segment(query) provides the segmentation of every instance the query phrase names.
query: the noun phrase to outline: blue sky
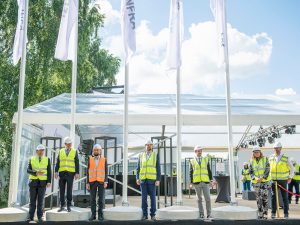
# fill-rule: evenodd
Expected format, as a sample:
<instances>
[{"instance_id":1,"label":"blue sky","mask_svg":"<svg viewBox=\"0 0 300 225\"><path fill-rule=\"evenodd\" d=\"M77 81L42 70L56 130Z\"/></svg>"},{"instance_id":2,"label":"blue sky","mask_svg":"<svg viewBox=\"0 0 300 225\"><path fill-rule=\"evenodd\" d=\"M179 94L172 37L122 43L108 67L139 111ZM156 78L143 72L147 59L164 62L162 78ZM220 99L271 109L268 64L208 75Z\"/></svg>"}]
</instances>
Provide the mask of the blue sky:
<instances>
[{"instance_id":1,"label":"blue sky","mask_svg":"<svg viewBox=\"0 0 300 225\"><path fill-rule=\"evenodd\" d=\"M282 92L289 94L300 93L300 88L298 84L300 83L299 73L300 55L300 16L299 12L300 8L300 1L296 0L227 0L227 11L228 23L231 24L232 28L237 30L240 36L246 35L250 39L257 34L266 33L267 37L272 40L271 48L268 58L261 67L261 62L254 63L250 66L244 68L245 70L235 70L233 65L232 93L251 94L275 94L276 89L290 89ZM137 25L146 20L148 22L145 27L150 30L153 36L165 37L165 35L158 35L162 30L168 27L170 0L135 0ZM184 0L184 9L185 39L191 38L191 33L188 31L192 24L203 24L209 21L214 21L209 6L209 0ZM200 94L222 94L224 90L222 81L216 81L214 85L210 81L199 88L203 90ZM115 37L120 34L119 23L112 23L105 27L106 31L104 37L107 41L110 37ZM120 0L98 0L107 2L112 5L113 10L119 11L120 7ZM164 52L159 57L150 59L154 64L153 66L160 64L164 57ZM202 74L192 74L188 79L202 79ZM146 49L144 53L140 52L140 56L147 57L151 52ZM104 40L108 48L114 48L116 41L109 44ZM262 47L266 41L264 38L258 39ZM249 73L247 76L242 76L247 68ZM240 43L238 46L231 46L234 48L243 48ZM206 91L205 87L209 84L210 88ZM162 48L154 50L163 52ZM191 87L191 93L196 88ZM258 45L253 47L252 53ZM139 69L135 73L142 73ZM188 85L185 92L189 92ZM201 25L197 32L203 28ZM122 79L119 79L119 83L122 83ZM136 85L131 88L135 90ZM230 51L231 45L228 46ZM255 67L261 68L256 70ZM259 60L259 52L257 56ZM242 71L241 74L236 74ZM190 52L187 54L194 54Z\"/></svg>"}]
</instances>

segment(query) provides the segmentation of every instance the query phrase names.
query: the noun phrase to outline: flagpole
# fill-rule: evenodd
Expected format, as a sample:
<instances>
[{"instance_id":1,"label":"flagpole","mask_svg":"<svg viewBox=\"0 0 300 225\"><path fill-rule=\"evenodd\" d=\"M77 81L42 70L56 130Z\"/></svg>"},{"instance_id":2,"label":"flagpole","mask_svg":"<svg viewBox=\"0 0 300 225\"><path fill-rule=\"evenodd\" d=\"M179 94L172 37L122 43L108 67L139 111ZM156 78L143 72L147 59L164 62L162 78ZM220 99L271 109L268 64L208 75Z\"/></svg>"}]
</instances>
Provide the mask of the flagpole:
<instances>
[{"instance_id":1,"label":"flagpole","mask_svg":"<svg viewBox=\"0 0 300 225\"><path fill-rule=\"evenodd\" d=\"M122 201L122 205L124 206L129 206L127 194L128 180L128 100L129 86L128 88L129 82L129 63L125 62L125 75L124 94L124 108L123 127L123 180Z\"/></svg>"},{"instance_id":2,"label":"flagpole","mask_svg":"<svg viewBox=\"0 0 300 225\"><path fill-rule=\"evenodd\" d=\"M182 142L181 133L182 125L181 106L181 69L180 66L177 70L177 83L176 102L176 121L177 141L177 199L176 204L178 205L182 205L183 203L182 199L181 174L181 152Z\"/></svg>"},{"instance_id":3,"label":"flagpole","mask_svg":"<svg viewBox=\"0 0 300 225\"><path fill-rule=\"evenodd\" d=\"M18 106L18 118L17 127L16 132L17 130L15 149L14 154L15 152L14 164L13 183L14 181L11 203L13 204L17 203L19 175L20 154L22 137L23 121L24 96L25 83L26 69L26 46L27 36L28 18L28 14L29 0L25 0L25 13L24 17L25 21L24 25L24 29L23 31L24 33L22 45L22 53L20 69L19 87Z\"/></svg>"},{"instance_id":4,"label":"flagpole","mask_svg":"<svg viewBox=\"0 0 300 225\"><path fill-rule=\"evenodd\" d=\"M235 176L234 164L233 147L233 136L232 131L231 110L231 95L230 82L229 61L228 49L227 28L226 1L224 1L224 4L222 4L224 15L225 26L224 33L225 40L224 51L225 66L226 84L226 103L227 119L228 141L229 164L230 185L231 197L231 205L236 205L237 203L235 196L236 193L235 186L236 181Z\"/></svg>"},{"instance_id":5,"label":"flagpole","mask_svg":"<svg viewBox=\"0 0 300 225\"><path fill-rule=\"evenodd\" d=\"M77 11L75 19L75 23L74 27L75 31L75 37L74 42L75 40L74 52L74 56L72 62L72 79L71 98L71 117L70 132L70 136L73 142L74 147L75 145L75 139L76 135L75 124L76 104L76 99L77 79L77 60L78 40L78 24L79 4L79 0L76 5L77 9L76 8Z\"/></svg>"}]
</instances>

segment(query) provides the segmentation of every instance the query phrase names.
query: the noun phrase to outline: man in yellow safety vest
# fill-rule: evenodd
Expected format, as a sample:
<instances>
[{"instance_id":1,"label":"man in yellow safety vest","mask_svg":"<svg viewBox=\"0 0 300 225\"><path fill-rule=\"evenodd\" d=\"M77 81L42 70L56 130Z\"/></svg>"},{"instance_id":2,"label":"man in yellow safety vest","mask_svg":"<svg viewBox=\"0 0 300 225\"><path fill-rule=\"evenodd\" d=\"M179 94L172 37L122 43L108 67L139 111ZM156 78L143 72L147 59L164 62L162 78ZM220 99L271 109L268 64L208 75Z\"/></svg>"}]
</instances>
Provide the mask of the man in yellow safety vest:
<instances>
[{"instance_id":1,"label":"man in yellow safety vest","mask_svg":"<svg viewBox=\"0 0 300 225\"><path fill-rule=\"evenodd\" d=\"M60 200L60 208L58 212L64 211L65 203L65 191L67 185L67 211L71 213L72 194L73 186L73 182L74 178L77 179L79 178L79 163L78 154L76 150L72 147L72 141L70 137L66 137L64 140L65 147L61 149L60 149L55 169L55 179L59 178Z\"/></svg>"},{"instance_id":2,"label":"man in yellow safety vest","mask_svg":"<svg viewBox=\"0 0 300 225\"><path fill-rule=\"evenodd\" d=\"M27 169L27 173L29 174L29 190L30 194L29 215L27 219L28 222L33 221L35 212L37 207L37 212L38 222L43 222L42 218L43 214L44 204L44 198L47 187L50 187L51 181L51 166L50 159L44 155L45 147L41 144L36 147L36 155L32 157L29 161Z\"/></svg>"},{"instance_id":3,"label":"man in yellow safety vest","mask_svg":"<svg viewBox=\"0 0 300 225\"><path fill-rule=\"evenodd\" d=\"M276 186L275 188L276 183L286 189L287 188L287 184L291 183L292 178L294 174L294 169L293 165L288 156L284 154L281 152L282 148L282 146L280 142L276 142L274 145L274 154L273 154L269 157L270 167L270 178L273 182L272 187L272 214L271 216L274 220L276 213L277 208L276 205ZM288 219L289 216L288 211L289 210L288 195L286 191L278 187L278 191L282 192L281 193L284 205L284 219Z\"/></svg>"},{"instance_id":4,"label":"man in yellow safety vest","mask_svg":"<svg viewBox=\"0 0 300 225\"><path fill-rule=\"evenodd\" d=\"M212 175L209 162L209 158L202 155L203 148L199 146L195 146L194 150L195 154L194 159L193 157L190 161L190 188L194 187L197 195L198 199L199 214L201 219L204 219L204 209L202 203L202 193L203 193L206 204L207 218L211 220L211 207L210 188L210 184L212 187L215 183L215 182L212 177Z\"/></svg>"},{"instance_id":5,"label":"man in yellow safety vest","mask_svg":"<svg viewBox=\"0 0 300 225\"><path fill-rule=\"evenodd\" d=\"M151 204L150 212L151 220L155 221L156 219L155 214L156 216L156 188L160 183L160 175L161 177L159 155L153 151L153 144L151 140L148 140L145 145L145 149L146 151L140 154L139 157L137 169L136 180L137 185L140 185L142 194L142 200L143 220L148 219L148 208L147 199L148 195L150 196Z\"/></svg>"}]
</instances>

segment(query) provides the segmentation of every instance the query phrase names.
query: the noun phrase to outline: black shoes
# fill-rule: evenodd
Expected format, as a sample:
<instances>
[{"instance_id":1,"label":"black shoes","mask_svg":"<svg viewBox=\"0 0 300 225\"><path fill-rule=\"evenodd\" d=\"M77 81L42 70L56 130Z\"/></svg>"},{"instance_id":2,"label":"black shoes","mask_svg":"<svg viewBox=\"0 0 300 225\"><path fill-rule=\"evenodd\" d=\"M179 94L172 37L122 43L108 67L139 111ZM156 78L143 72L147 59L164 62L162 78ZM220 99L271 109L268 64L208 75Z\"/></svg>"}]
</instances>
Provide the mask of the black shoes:
<instances>
[{"instance_id":1,"label":"black shoes","mask_svg":"<svg viewBox=\"0 0 300 225\"><path fill-rule=\"evenodd\" d=\"M284 219L288 219L289 217L289 215L288 214L284 214Z\"/></svg>"},{"instance_id":2,"label":"black shoes","mask_svg":"<svg viewBox=\"0 0 300 225\"><path fill-rule=\"evenodd\" d=\"M98 214L98 219L99 221L103 221L104 219L102 214L100 214L99 216Z\"/></svg>"},{"instance_id":3,"label":"black shoes","mask_svg":"<svg viewBox=\"0 0 300 225\"><path fill-rule=\"evenodd\" d=\"M43 221L42 217L41 219L40 217L38 220L38 223L42 223Z\"/></svg>"},{"instance_id":4,"label":"black shoes","mask_svg":"<svg viewBox=\"0 0 300 225\"><path fill-rule=\"evenodd\" d=\"M69 206L67 206L67 211L70 212L71 212L71 207Z\"/></svg>"},{"instance_id":5,"label":"black shoes","mask_svg":"<svg viewBox=\"0 0 300 225\"><path fill-rule=\"evenodd\" d=\"M272 213L271 216L272 219L275 219L276 215L275 213Z\"/></svg>"},{"instance_id":6,"label":"black shoes","mask_svg":"<svg viewBox=\"0 0 300 225\"><path fill-rule=\"evenodd\" d=\"M28 217L26 220L26 222L30 222L33 221L33 218Z\"/></svg>"},{"instance_id":7,"label":"black shoes","mask_svg":"<svg viewBox=\"0 0 300 225\"><path fill-rule=\"evenodd\" d=\"M96 216L94 215L93 215L89 218L89 222L90 221L96 220Z\"/></svg>"},{"instance_id":8,"label":"black shoes","mask_svg":"<svg viewBox=\"0 0 300 225\"><path fill-rule=\"evenodd\" d=\"M65 208L64 207L60 207L57 212L61 212L65 210Z\"/></svg>"}]
</instances>

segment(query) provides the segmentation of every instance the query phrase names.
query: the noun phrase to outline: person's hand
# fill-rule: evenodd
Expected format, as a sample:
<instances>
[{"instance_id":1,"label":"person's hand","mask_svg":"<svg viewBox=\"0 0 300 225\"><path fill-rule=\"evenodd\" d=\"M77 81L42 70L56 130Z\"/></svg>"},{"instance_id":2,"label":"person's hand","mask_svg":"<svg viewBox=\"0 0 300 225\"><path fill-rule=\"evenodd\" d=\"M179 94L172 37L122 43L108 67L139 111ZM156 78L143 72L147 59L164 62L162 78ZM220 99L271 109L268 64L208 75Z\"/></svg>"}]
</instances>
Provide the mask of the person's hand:
<instances>
[{"instance_id":1,"label":"person's hand","mask_svg":"<svg viewBox=\"0 0 300 225\"><path fill-rule=\"evenodd\" d=\"M58 173L56 172L54 176L56 180L57 178L58 180Z\"/></svg>"},{"instance_id":2,"label":"person's hand","mask_svg":"<svg viewBox=\"0 0 300 225\"><path fill-rule=\"evenodd\" d=\"M190 190L191 189L193 188L193 184L191 182L189 185Z\"/></svg>"},{"instance_id":3,"label":"person's hand","mask_svg":"<svg viewBox=\"0 0 300 225\"><path fill-rule=\"evenodd\" d=\"M211 187L214 187L216 185L216 181L214 180L213 179L210 183Z\"/></svg>"},{"instance_id":4,"label":"person's hand","mask_svg":"<svg viewBox=\"0 0 300 225\"><path fill-rule=\"evenodd\" d=\"M51 183L47 183L46 187L49 188L51 185Z\"/></svg>"},{"instance_id":5,"label":"person's hand","mask_svg":"<svg viewBox=\"0 0 300 225\"><path fill-rule=\"evenodd\" d=\"M75 174L75 180L79 179L79 174Z\"/></svg>"},{"instance_id":6,"label":"person's hand","mask_svg":"<svg viewBox=\"0 0 300 225\"><path fill-rule=\"evenodd\" d=\"M136 183L139 187L140 185L140 180L136 180Z\"/></svg>"},{"instance_id":7,"label":"person's hand","mask_svg":"<svg viewBox=\"0 0 300 225\"><path fill-rule=\"evenodd\" d=\"M255 180L259 183L261 183L262 179L263 178L257 177L255 177Z\"/></svg>"},{"instance_id":8,"label":"person's hand","mask_svg":"<svg viewBox=\"0 0 300 225\"><path fill-rule=\"evenodd\" d=\"M107 188L108 185L105 181L104 186L104 188Z\"/></svg>"},{"instance_id":9,"label":"person's hand","mask_svg":"<svg viewBox=\"0 0 300 225\"><path fill-rule=\"evenodd\" d=\"M290 184L292 179L290 178L288 178L287 183Z\"/></svg>"},{"instance_id":10,"label":"person's hand","mask_svg":"<svg viewBox=\"0 0 300 225\"><path fill-rule=\"evenodd\" d=\"M38 176L43 176L44 174L44 172L42 171L37 171L36 174Z\"/></svg>"},{"instance_id":11,"label":"person's hand","mask_svg":"<svg viewBox=\"0 0 300 225\"><path fill-rule=\"evenodd\" d=\"M155 181L155 186L159 186L160 185L160 181Z\"/></svg>"},{"instance_id":12,"label":"person's hand","mask_svg":"<svg viewBox=\"0 0 300 225\"><path fill-rule=\"evenodd\" d=\"M86 185L86 188L89 192L90 188L90 184L88 182Z\"/></svg>"}]
</instances>

